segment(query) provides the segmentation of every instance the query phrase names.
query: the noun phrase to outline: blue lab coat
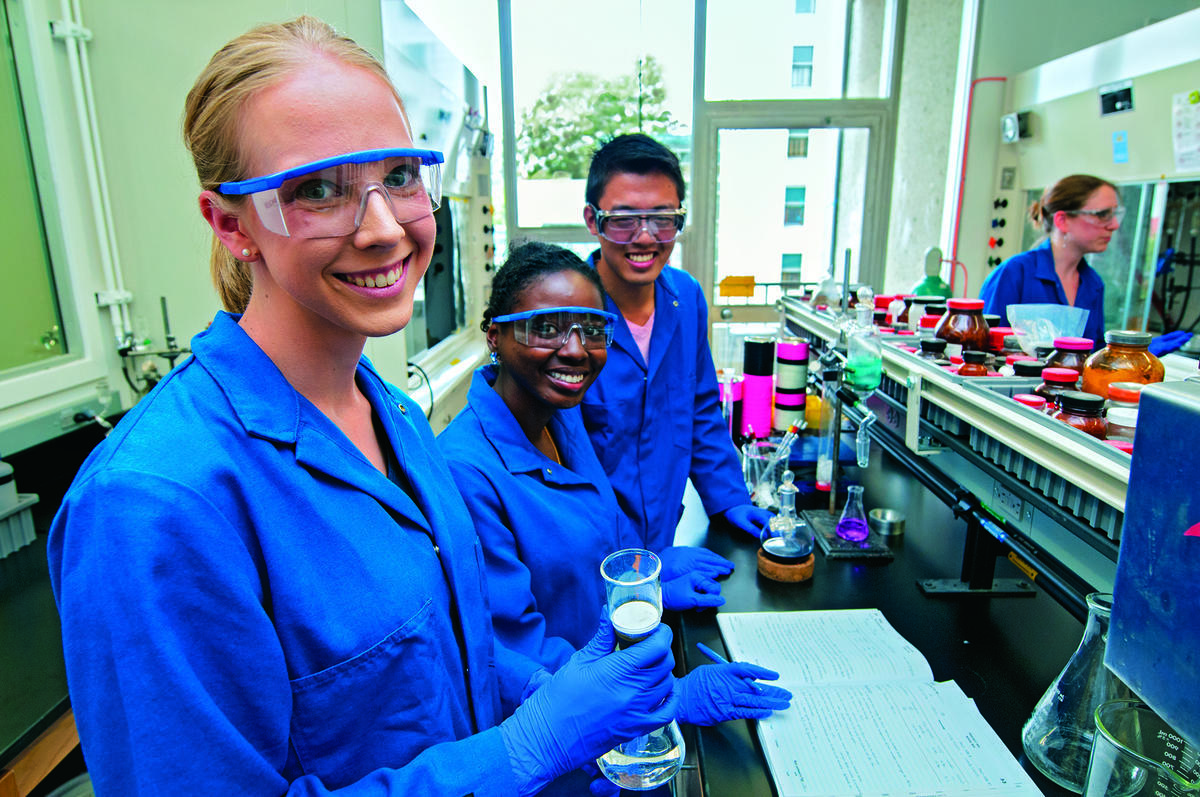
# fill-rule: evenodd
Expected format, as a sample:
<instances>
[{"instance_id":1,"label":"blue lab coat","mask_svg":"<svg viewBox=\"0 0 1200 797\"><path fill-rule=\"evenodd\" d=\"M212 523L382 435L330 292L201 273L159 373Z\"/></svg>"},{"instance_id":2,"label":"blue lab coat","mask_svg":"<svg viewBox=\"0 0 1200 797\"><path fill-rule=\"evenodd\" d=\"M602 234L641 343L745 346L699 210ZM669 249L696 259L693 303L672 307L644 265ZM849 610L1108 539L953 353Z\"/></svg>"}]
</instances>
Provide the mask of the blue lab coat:
<instances>
[{"instance_id":1,"label":"blue lab coat","mask_svg":"<svg viewBox=\"0 0 1200 797\"><path fill-rule=\"evenodd\" d=\"M985 280L980 291L980 298L984 300L984 313L1001 315L1001 326L1009 326L1006 308L1011 304L1040 303L1068 305L1066 296L1056 272L1049 237L1034 248L1011 257L994 270ZM1091 339L1097 348L1104 346L1104 284L1102 278L1084 259L1079 264L1080 281L1074 306L1089 310L1083 337Z\"/></svg>"},{"instance_id":2,"label":"blue lab coat","mask_svg":"<svg viewBox=\"0 0 1200 797\"><path fill-rule=\"evenodd\" d=\"M499 689L520 691L537 665L521 665L492 643L480 544L420 408L361 360L356 376L395 452L407 491L377 471L332 422L297 392L229 314L222 314L192 342L193 354L135 406L84 463L54 520L48 547L52 584L61 615L69 688L85 756L99 794L315 795L334 789L345 795L422 794L512 795L517 785L498 729Z\"/></svg>"},{"instance_id":3,"label":"blue lab coat","mask_svg":"<svg viewBox=\"0 0 1200 797\"><path fill-rule=\"evenodd\" d=\"M750 502L736 452L720 410L715 368L708 340L707 307L699 282L682 270L666 266L655 283L655 315L650 346L650 363L645 362L623 317L610 297L606 308L619 316L606 367L586 394L582 407L583 419L594 448L610 480L620 506L649 549L658 551L673 544L676 525L680 519L686 482L690 476L709 516ZM598 251L588 258L594 267Z\"/></svg>"},{"instance_id":4,"label":"blue lab coat","mask_svg":"<svg viewBox=\"0 0 1200 797\"><path fill-rule=\"evenodd\" d=\"M599 564L611 551L641 545L618 506L609 482L591 447L578 408L557 411L549 427L564 464L557 464L534 447L499 394L491 386L497 375L493 365L475 371L465 407L436 439L473 518L482 543L495 633L506 647L536 660L553 672L577 649L583 647L595 632L606 597Z\"/></svg>"}]
</instances>

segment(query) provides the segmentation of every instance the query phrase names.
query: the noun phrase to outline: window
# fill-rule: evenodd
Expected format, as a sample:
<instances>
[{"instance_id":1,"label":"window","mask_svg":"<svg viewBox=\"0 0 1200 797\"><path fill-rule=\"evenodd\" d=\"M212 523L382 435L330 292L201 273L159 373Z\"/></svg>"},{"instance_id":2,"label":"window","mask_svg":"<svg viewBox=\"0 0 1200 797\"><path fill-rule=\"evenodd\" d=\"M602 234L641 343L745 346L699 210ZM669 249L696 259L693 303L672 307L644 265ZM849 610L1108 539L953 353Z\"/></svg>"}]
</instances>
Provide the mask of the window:
<instances>
[{"instance_id":1,"label":"window","mask_svg":"<svg viewBox=\"0 0 1200 797\"><path fill-rule=\"evenodd\" d=\"M802 269L803 255L800 253L787 253L782 254L781 267L781 282L786 285L799 283L803 281L802 276Z\"/></svg>"},{"instance_id":2,"label":"window","mask_svg":"<svg viewBox=\"0 0 1200 797\"><path fill-rule=\"evenodd\" d=\"M815 0L796 0L795 5L795 14L809 13L808 14L814 13Z\"/></svg>"},{"instance_id":3,"label":"window","mask_svg":"<svg viewBox=\"0 0 1200 797\"><path fill-rule=\"evenodd\" d=\"M798 187L786 187L785 194L784 222L785 226L800 226L804 224L806 188L802 186Z\"/></svg>"},{"instance_id":4,"label":"window","mask_svg":"<svg viewBox=\"0 0 1200 797\"><path fill-rule=\"evenodd\" d=\"M811 87L813 80L813 46L793 46L791 84L792 88L801 87Z\"/></svg>"},{"instance_id":5,"label":"window","mask_svg":"<svg viewBox=\"0 0 1200 797\"><path fill-rule=\"evenodd\" d=\"M692 36L661 36L661 31L691 29L694 12L693 0L609 0L604 13L588 19L588 36L561 36L561 31L578 29L577 8L560 0L522 0L499 4L511 31L511 86L487 95L512 97L512 130L505 130L501 143L506 164L504 207L505 234L512 238L532 238L561 244L594 243L582 221L586 177L592 154L603 142L620 133L642 131L663 143L681 158L686 177L690 167L693 59Z\"/></svg>"},{"instance_id":6,"label":"window","mask_svg":"<svg viewBox=\"0 0 1200 797\"><path fill-rule=\"evenodd\" d=\"M787 158L805 158L808 156L809 134L809 129L792 129L788 131L787 154Z\"/></svg>"},{"instance_id":7,"label":"window","mask_svg":"<svg viewBox=\"0 0 1200 797\"><path fill-rule=\"evenodd\" d=\"M0 307L0 371L42 362L65 353L68 349L56 293L33 163L11 46L6 39L0 54L0 171L5 175L6 194L5 211L0 221L7 254L3 268L6 290ZM8 27L5 12L0 7L0 24L7 33Z\"/></svg>"}]
</instances>

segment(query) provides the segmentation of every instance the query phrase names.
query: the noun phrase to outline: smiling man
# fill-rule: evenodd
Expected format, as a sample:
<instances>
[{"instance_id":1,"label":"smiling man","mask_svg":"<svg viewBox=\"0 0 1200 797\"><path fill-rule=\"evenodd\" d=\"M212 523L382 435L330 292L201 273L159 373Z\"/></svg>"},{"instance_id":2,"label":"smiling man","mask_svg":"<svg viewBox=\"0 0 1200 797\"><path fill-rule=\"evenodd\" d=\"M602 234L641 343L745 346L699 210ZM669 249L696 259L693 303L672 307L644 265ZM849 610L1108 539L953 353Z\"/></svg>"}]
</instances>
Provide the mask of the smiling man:
<instances>
[{"instance_id":1,"label":"smiling man","mask_svg":"<svg viewBox=\"0 0 1200 797\"><path fill-rule=\"evenodd\" d=\"M750 504L737 456L720 412L715 369L708 341L707 306L699 283L688 273L666 265L685 220L683 178L677 157L663 145L642 133L616 137L594 153L587 180L584 219L600 246L590 257L608 294L607 309L619 316L606 367L583 400L583 416L592 444L611 481L621 507L652 551L672 545L687 480L690 476L710 517L720 515L733 525L758 538L771 514Z\"/></svg>"}]
</instances>

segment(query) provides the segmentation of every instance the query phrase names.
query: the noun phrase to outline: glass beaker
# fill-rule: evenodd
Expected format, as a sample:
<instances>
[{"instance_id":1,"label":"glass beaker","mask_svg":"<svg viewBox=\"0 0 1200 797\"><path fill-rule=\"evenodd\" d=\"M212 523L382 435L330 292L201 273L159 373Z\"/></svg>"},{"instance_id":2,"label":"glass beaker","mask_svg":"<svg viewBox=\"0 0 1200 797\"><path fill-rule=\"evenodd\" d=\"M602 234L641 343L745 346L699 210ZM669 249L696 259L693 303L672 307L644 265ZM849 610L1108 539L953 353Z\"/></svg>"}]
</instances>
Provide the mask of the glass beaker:
<instances>
[{"instance_id":1,"label":"glass beaker","mask_svg":"<svg viewBox=\"0 0 1200 797\"><path fill-rule=\"evenodd\" d=\"M1087 596L1088 618L1080 644L1058 677L1038 702L1022 731L1022 746L1030 762L1055 783L1076 792L1082 792L1095 733L1094 715L1097 707L1105 701L1132 696L1130 690L1103 664L1113 596L1105 593L1092 593Z\"/></svg>"},{"instance_id":2,"label":"glass beaker","mask_svg":"<svg viewBox=\"0 0 1200 797\"><path fill-rule=\"evenodd\" d=\"M1200 794L1200 750L1179 735L1145 704L1135 699L1118 699L1102 703L1095 711L1096 730L1083 793L1087 797L1182 797Z\"/></svg>"},{"instance_id":3,"label":"glass beaker","mask_svg":"<svg viewBox=\"0 0 1200 797\"><path fill-rule=\"evenodd\" d=\"M659 626L662 611L660 578L661 562L653 552L643 549L623 549L610 554L601 564L609 612L619 648L625 648L649 636ZM682 735L676 722L672 721L663 727L620 744L597 760L598 767L607 779L624 789L642 791L653 789L671 780L681 767L685 752Z\"/></svg>"},{"instance_id":4,"label":"glass beaker","mask_svg":"<svg viewBox=\"0 0 1200 797\"><path fill-rule=\"evenodd\" d=\"M864 488L859 485L850 485L848 489L848 498L840 518L836 526L836 534L843 539L850 541L859 542L868 538L870 532L865 513L862 496Z\"/></svg>"}]
</instances>

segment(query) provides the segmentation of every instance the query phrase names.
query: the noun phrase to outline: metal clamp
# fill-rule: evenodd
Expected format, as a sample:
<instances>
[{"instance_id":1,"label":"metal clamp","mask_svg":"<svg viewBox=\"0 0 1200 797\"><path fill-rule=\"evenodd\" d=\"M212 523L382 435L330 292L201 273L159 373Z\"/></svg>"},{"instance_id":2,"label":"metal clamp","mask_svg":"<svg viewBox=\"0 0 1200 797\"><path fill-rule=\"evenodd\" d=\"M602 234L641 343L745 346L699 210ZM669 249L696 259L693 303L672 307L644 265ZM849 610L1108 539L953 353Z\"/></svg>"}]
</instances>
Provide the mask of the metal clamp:
<instances>
[{"instance_id":1,"label":"metal clamp","mask_svg":"<svg viewBox=\"0 0 1200 797\"><path fill-rule=\"evenodd\" d=\"M940 453L945 449L941 446L929 444L930 438L926 435L920 435L920 413L922 393L922 376L918 374L910 374L906 379L907 394L906 401L905 432L904 438L906 446L913 452L921 456L928 456Z\"/></svg>"}]
</instances>

